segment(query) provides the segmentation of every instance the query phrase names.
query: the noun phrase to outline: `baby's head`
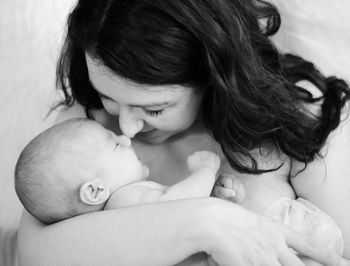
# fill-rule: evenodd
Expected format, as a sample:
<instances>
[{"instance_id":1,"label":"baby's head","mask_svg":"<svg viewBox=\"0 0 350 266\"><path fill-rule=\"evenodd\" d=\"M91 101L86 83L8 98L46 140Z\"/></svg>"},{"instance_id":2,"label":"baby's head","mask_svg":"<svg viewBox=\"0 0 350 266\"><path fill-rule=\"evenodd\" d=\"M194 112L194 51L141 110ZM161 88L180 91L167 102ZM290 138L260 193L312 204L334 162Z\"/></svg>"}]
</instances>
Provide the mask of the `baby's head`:
<instances>
[{"instance_id":1,"label":"baby's head","mask_svg":"<svg viewBox=\"0 0 350 266\"><path fill-rule=\"evenodd\" d=\"M84 213L101 210L111 194L120 187L147 178L149 173L148 168L140 161L131 145L130 139L124 136L118 136L104 128L96 122L88 119L72 119L56 125L43 132L33 139L24 149L18 159L15 171L15 186L17 194L25 208L34 216L43 222L49 224Z\"/></svg>"}]
</instances>

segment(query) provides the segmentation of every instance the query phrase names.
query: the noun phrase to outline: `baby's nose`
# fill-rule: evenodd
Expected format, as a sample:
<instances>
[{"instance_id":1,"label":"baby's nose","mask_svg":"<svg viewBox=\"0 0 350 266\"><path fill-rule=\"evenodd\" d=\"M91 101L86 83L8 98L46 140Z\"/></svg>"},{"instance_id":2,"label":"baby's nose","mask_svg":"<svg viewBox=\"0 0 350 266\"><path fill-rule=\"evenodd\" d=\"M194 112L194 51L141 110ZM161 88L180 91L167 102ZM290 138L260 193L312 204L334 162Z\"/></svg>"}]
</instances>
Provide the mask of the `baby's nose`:
<instances>
[{"instance_id":1,"label":"baby's nose","mask_svg":"<svg viewBox=\"0 0 350 266\"><path fill-rule=\"evenodd\" d=\"M122 136L119 136L119 143L125 146L131 146L131 139L124 135L120 135Z\"/></svg>"}]
</instances>

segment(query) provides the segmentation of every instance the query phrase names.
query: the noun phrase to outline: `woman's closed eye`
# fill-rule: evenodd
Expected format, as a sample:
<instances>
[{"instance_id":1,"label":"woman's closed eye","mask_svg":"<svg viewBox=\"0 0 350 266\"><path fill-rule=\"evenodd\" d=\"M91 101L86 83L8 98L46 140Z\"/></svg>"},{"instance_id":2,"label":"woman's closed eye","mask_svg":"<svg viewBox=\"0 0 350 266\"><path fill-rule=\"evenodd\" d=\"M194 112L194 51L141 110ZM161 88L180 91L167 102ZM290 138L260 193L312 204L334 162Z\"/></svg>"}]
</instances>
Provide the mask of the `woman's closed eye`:
<instances>
[{"instance_id":1,"label":"woman's closed eye","mask_svg":"<svg viewBox=\"0 0 350 266\"><path fill-rule=\"evenodd\" d=\"M100 95L100 98L102 102L107 102L112 101L112 99L104 95Z\"/></svg>"},{"instance_id":2,"label":"woman's closed eye","mask_svg":"<svg viewBox=\"0 0 350 266\"><path fill-rule=\"evenodd\" d=\"M148 110L144 109L144 112L149 116L156 117L162 114L164 109L160 110Z\"/></svg>"},{"instance_id":3,"label":"woman's closed eye","mask_svg":"<svg viewBox=\"0 0 350 266\"><path fill-rule=\"evenodd\" d=\"M144 109L142 108L145 114L152 117L156 117L162 114L164 110L165 109L157 110L152 110ZM100 98L102 102L107 103L112 102L114 101L110 98L104 95L100 94Z\"/></svg>"}]
</instances>

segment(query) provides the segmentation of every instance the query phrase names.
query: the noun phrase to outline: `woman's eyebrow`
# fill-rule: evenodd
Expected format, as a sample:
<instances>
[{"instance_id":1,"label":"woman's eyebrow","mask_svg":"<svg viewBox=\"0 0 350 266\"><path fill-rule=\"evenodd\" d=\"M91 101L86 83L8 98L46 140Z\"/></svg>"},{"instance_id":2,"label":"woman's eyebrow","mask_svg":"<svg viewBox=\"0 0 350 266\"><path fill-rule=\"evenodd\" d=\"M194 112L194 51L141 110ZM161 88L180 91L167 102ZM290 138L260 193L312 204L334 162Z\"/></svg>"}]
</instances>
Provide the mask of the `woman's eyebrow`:
<instances>
[{"instance_id":1,"label":"woman's eyebrow","mask_svg":"<svg viewBox=\"0 0 350 266\"><path fill-rule=\"evenodd\" d=\"M160 107L164 107L170 105L170 102L164 101L166 102L153 103L142 105L131 105L132 107L145 108Z\"/></svg>"},{"instance_id":2,"label":"woman's eyebrow","mask_svg":"<svg viewBox=\"0 0 350 266\"><path fill-rule=\"evenodd\" d=\"M162 102L158 102L142 105L129 105L132 107L141 108L164 107L170 105L170 103L169 101L166 101ZM112 99L106 95L96 89L96 88L90 80L90 82L94 90L102 97L109 99L113 101L113 99Z\"/></svg>"}]
</instances>

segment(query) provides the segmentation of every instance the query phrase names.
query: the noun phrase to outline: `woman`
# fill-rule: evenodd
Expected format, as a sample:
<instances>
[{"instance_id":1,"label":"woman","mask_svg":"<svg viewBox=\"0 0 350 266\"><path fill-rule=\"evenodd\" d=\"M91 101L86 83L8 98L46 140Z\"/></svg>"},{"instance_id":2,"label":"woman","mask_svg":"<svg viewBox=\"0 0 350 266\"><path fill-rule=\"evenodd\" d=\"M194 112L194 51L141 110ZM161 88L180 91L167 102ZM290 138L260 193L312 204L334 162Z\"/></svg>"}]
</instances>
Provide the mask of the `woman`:
<instances>
[{"instance_id":1,"label":"woman","mask_svg":"<svg viewBox=\"0 0 350 266\"><path fill-rule=\"evenodd\" d=\"M185 158L195 150L211 150L221 154L221 159L228 162L233 173L258 174L267 179L271 175L285 175L290 172L298 172L300 168L292 169L292 160L308 164L316 157L331 131L339 125L341 107L349 97L349 90L344 82L334 78L326 79L309 63L297 57L280 55L267 38L279 29L279 14L273 6L262 1L202 0L174 0L96 1L80 0L69 17L67 38L58 67L59 83L66 97L65 104L69 106L76 102L83 106L87 115L115 132L132 138L140 157L150 167L152 180L169 185L177 182L186 175ZM49 226L41 224L28 214L24 212L19 235L19 262L23 265L173 265L198 252L206 252L220 265L304 265L289 247L326 265L337 265L337 258L324 248L309 245L304 237L277 223L248 211L234 204L211 198L160 203L84 215ZM316 100L312 94L294 84L301 80L309 80L326 96ZM304 106L322 100L321 120L317 113L309 112ZM275 160L270 162L270 157L255 151L268 149ZM287 154L288 160L282 160L280 154Z\"/></svg>"}]
</instances>

